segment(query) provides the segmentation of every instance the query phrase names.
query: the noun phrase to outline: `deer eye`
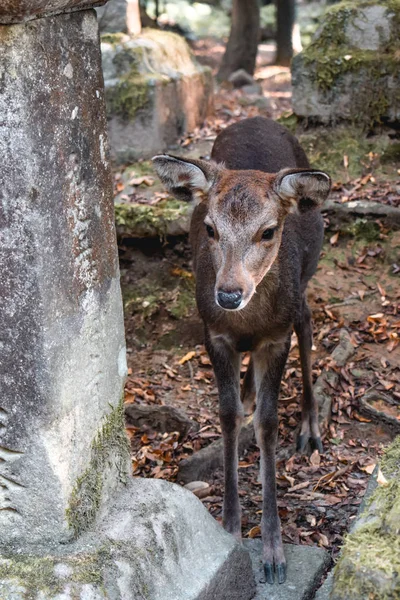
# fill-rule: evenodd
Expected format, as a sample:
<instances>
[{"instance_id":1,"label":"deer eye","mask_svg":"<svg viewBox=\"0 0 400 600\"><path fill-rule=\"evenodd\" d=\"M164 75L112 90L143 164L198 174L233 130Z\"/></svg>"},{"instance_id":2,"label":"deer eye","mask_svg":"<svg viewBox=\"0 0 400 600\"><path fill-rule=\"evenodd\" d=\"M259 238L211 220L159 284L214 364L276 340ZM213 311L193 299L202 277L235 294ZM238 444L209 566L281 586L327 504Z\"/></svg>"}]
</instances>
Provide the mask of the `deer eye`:
<instances>
[{"instance_id":1,"label":"deer eye","mask_svg":"<svg viewBox=\"0 0 400 600\"><path fill-rule=\"evenodd\" d=\"M262 240L270 240L272 239L277 228L275 226L274 228L270 228L265 230L262 235Z\"/></svg>"},{"instance_id":2,"label":"deer eye","mask_svg":"<svg viewBox=\"0 0 400 600\"><path fill-rule=\"evenodd\" d=\"M215 233L214 229L210 225L206 224L206 229L207 233L210 238L214 238L215 237Z\"/></svg>"}]
</instances>

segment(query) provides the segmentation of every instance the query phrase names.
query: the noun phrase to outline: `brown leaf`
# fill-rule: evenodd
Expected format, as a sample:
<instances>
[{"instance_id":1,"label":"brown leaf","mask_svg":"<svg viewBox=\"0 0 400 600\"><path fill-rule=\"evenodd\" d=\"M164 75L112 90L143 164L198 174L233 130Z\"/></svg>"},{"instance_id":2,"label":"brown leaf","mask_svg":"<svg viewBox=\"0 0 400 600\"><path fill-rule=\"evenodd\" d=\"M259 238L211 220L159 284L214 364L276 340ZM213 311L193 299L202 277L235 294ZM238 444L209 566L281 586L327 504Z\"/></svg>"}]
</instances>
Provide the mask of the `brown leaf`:
<instances>
[{"instance_id":1,"label":"brown leaf","mask_svg":"<svg viewBox=\"0 0 400 600\"><path fill-rule=\"evenodd\" d=\"M310 457L309 461L312 466L319 466L321 461L321 459L318 449L314 450Z\"/></svg>"},{"instance_id":2,"label":"brown leaf","mask_svg":"<svg viewBox=\"0 0 400 600\"><path fill-rule=\"evenodd\" d=\"M183 357L177 362L181 365L182 365L189 361L194 357L196 356L196 352L194 351L190 351Z\"/></svg>"}]
</instances>

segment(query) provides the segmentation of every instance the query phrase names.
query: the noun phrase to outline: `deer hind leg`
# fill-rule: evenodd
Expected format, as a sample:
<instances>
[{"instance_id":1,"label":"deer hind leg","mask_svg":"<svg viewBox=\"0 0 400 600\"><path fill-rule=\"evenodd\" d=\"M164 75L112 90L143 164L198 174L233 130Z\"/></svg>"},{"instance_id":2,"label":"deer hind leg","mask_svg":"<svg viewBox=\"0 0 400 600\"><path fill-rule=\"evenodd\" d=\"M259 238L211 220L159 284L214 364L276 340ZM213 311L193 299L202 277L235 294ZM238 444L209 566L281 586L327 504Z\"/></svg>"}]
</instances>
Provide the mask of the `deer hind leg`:
<instances>
[{"instance_id":1,"label":"deer hind leg","mask_svg":"<svg viewBox=\"0 0 400 600\"><path fill-rule=\"evenodd\" d=\"M303 296L302 307L299 316L294 325L295 331L298 338L302 373L303 387L303 391L301 404L302 416L301 429L297 441L297 450L304 453L309 441L312 449L318 449L321 453L323 450L318 421L318 403L313 393L312 374L311 352L312 346L312 331L311 312L305 299Z\"/></svg>"},{"instance_id":2,"label":"deer hind leg","mask_svg":"<svg viewBox=\"0 0 400 600\"><path fill-rule=\"evenodd\" d=\"M251 416L254 412L256 401L256 391L254 375L254 362L251 358L243 381L241 391L241 399L243 406L245 417Z\"/></svg>"}]
</instances>

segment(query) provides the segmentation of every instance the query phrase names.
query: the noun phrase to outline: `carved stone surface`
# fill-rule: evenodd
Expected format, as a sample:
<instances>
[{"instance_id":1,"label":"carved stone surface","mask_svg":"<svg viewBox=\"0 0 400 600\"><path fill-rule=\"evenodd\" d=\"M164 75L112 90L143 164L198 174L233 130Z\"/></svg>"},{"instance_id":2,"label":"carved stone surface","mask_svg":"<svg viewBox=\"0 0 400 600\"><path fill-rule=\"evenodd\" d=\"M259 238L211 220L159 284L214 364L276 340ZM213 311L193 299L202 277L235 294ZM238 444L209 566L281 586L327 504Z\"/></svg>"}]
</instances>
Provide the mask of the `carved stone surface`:
<instances>
[{"instance_id":1,"label":"carved stone surface","mask_svg":"<svg viewBox=\"0 0 400 600\"><path fill-rule=\"evenodd\" d=\"M108 0L1 0L0 5L0 23L7 24L25 22L36 18L60 13L86 9L95 6L100 6L106 3Z\"/></svg>"},{"instance_id":2,"label":"carved stone surface","mask_svg":"<svg viewBox=\"0 0 400 600\"><path fill-rule=\"evenodd\" d=\"M95 11L85 11L36 20L26 25L0 26L2 82L0 90L2 181L0 188L0 485L0 548L29 540L62 539L69 531L66 511L76 496L79 479L97 458L92 447L94 440L119 403L126 371L122 314L109 165L107 157L106 127L97 25ZM99 505L119 482L112 469L105 468L101 476L99 496L93 500ZM110 446L110 461L117 464L125 450Z\"/></svg>"}]
</instances>

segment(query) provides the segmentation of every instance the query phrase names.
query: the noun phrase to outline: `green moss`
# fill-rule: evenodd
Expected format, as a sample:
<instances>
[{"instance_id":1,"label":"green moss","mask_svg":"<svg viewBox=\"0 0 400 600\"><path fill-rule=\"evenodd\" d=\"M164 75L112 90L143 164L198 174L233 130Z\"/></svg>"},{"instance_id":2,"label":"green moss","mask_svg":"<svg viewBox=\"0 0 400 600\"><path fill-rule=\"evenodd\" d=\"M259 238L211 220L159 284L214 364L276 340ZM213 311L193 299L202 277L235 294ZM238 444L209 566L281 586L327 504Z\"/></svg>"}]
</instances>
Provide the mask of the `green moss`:
<instances>
[{"instance_id":1,"label":"green moss","mask_svg":"<svg viewBox=\"0 0 400 600\"><path fill-rule=\"evenodd\" d=\"M396 163L396 164L400 163L400 142L394 142L387 147L382 155L381 160L382 163Z\"/></svg>"},{"instance_id":2,"label":"green moss","mask_svg":"<svg viewBox=\"0 0 400 600\"><path fill-rule=\"evenodd\" d=\"M334 128L319 127L299 133L298 138L306 153L312 166L326 170L334 180L346 181L357 178L365 172L371 170L370 153L380 154L389 144L388 136L384 135L367 138L361 127L341 125ZM344 156L347 156L348 166L344 165Z\"/></svg>"},{"instance_id":3,"label":"green moss","mask_svg":"<svg viewBox=\"0 0 400 600\"><path fill-rule=\"evenodd\" d=\"M181 282L180 286L175 295L174 300L168 307L168 311L172 317L179 319L187 317L191 313L195 306L195 284L194 279L189 279Z\"/></svg>"},{"instance_id":4,"label":"green moss","mask_svg":"<svg viewBox=\"0 0 400 600\"><path fill-rule=\"evenodd\" d=\"M123 399L117 404L105 418L103 424L92 442L88 467L78 479L72 491L66 513L68 523L76 537L93 524L102 500L104 482L110 468L116 468L120 481L125 483L128 475L129 449L124 427L124 420Z\"/></svg>"},{"instance_id":5,"label":"green moss","mask_svg":"<svg viewBox=\"0 0 400 600\"><path fill-rule=\"evenodd\" d=\"M299 120L297 116L293 113L286 113L277 119L278 123L285 127L293 134L295 134L299 123Z\"/></svg>"},{"instance_id":6,"label":"green moss","mask_svg":"<svg viewBox=\"0 0 400 600\"><path fill-rule=\"evenodd\" d=\"M381 462L381 468L383 472L386 476L398 476L400 473L400 436L399 434L385 452Z\"/></svg>"},{"instance_id":7,"label":"green moss","mask_svg":"<svg viewBox=\"0 0 400 600\"><path fill-rule=\"evenodd\" d=\"M152 88L148 78L142 75L135 75L129 74L122 77L115 86L106 88L105 95L107 105L109 113L117 115L126 120L133 120L139 110L145 108L151 100Z\"/></svg>"},{"instance_id":8,"label":"green moss","mask_svg":"<svg viewBox=\"0 0 400 600\"><path fill-rule=\"evenodd\" d=\"M400 484L398 476L400 469L400 435L385 452L381 467L384 473L389 478L388 485L378 487L367 502L365 510L362 514L357 528L347 536L342 551L341 557L335 569L334 586L331 600L358 600L365 597L371 600L393 600L400 597Z\"/></svg>"},{"instance_id":9,"label":"green moss","mask_svg":"<svg viewBox=\"0 0 400 600\"><path fill-rule=\"evenodd\" d=\"M183 218L188 218L190 213L190 206L186 203L173 199L168 199L153 205L131 204L115 204L115 220L119 235L131 237L152 237L157 236L163 239L166 235L168 230L168 224Z\"/></svg>"},{"instance_id":10,"label":"green moss","mask_svg":"<svg viewBox=\"0 0 400 600\"><path fill-rule=\"evenodd\" d=\"M120 44L129 39L129 38L126 34L119 32L115 33L105 33L101 35L100 40L103 43L107 43L112 45L113 46Z\"/></svg>"},{"instance_id":11,"label":"green moss","mask_svg":"<svg viewBox=\"0 0 400 600\"><path fill-rule=\"evenodd\" d=\"M301 55L304 63L321 92L325 93L327 102L329 102L329 91L334 89L347 73L359 73L359 85L353 85L354 89L349 90L349 106L352 121L360 123L367 127L381 121L382 116L387 115L388 107L394 103L400 104L400 92L394 84L390 90L387 82L389 77L398 79L400 63L400 0L390 0L386 2L387 12L393 14L391 38L387 44L378 51L353 49L346 39L346 26L358 15L361 8L378 3L370 0L363 2L348 1L340 3L328 10L324 18L321 31Z\"/></svg>"},{"instance_id":12,"label":"green moss","mask_svg":"<svg viewBox=\"0 0 400 600\"><path fill-rule=\"evenodd\" d=\"M40 593L45 593L52 596L62 592L66 582L58 576L55 569L57 565L65 565L71 569L71 573L68 577L68 584L102 584L100 551L95 553L64 557L25 555L27 554L0 557L0 581L11 579L26 588L28 594L23 596L28 600L38 598Z\"/></svg>"},{"instance_id":13,"label":"green moss","mask_svg":"<svg viewBox=\"0 0 400 600\"><path fill-rule=\"evenodd\" d=\"M357 218L354 222L345 227L342 231L349 234L357 239L365 240L366 242L370 243L379 239L380 233L380 229L378 224L374 221L369 220L361 218Z\"/></svg>"}]
</instances>

